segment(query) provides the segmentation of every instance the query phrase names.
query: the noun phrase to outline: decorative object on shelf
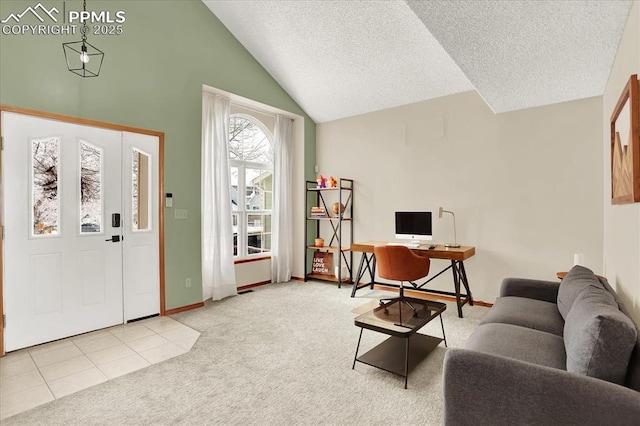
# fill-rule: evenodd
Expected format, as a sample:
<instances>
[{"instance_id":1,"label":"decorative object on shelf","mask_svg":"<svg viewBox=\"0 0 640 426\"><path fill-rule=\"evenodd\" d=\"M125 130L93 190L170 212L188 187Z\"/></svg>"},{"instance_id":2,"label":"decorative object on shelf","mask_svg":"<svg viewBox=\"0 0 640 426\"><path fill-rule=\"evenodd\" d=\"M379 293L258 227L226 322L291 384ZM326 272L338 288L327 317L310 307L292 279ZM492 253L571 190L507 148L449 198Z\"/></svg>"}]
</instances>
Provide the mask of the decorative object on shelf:
<instances>
[{"instance_id":1,"label":"decorative object on shelf","mask_svg":"<svg viewBox=\"0 0 640 426\"><path fill-rule=\"evenodd\" d=\"M336 278L343 280L349 280L349 270L347 266L345 265L340 266L342 267L335 266L334 270L334 274Z\"/></svg>"},{"instance_id":2,"label":"decorative object on shelf","mask_svg":"<svg viewBox=\"0 0 640 426\"><path fill-rule=\"evenodd\" d=\"M315 274L332 276L333 262L334 258L333 253L316 251L313 256L312 271Z\"/></svg>"},{"instance_id":3,"label":"decorative object on shelf","mask_svg":"<svg viewBox=\"0 0 640 426\"><path fill-rule=\"evenodd\" d=\"M623 204L640 202L640 98L638 77L635 73L629 79L614 109L611 119L611 200L612 204Z\"/></svg>"},{"instance_id":4,"label":"decorative object on shelf","mask_svg":"<svg viewBox=\"0 0 640 426\"><path fill-rule=\"evenodd\" d=\"M442 219L443 213L448 213L452 215L453 216L454 234L454 242L452 243L447 243L443 245L447 248L459 248L460 244L457 243L456 226L455 215L452 211L444 210L443 207L439 207L439 212L438 217Z\"/></svg>"},{"instance_id":5,"label":"decorative object on shelf","mask_svg":"<svg viewBox=\"0 0 640 426\"><path fill-rule=\"evenodd\" d=\"M331 176L327 179L326 184L327 188L337 188L337 179L332 176Z\"/></svg>"},{"instance_id":6,"label":"decorative object on shelf","mask_svg":"<svg viewBox=\"0 0 640 426\"><path fill-rule=\"evenodd\" d=\"M316 247L323 247L324 245L324 238L322 238L318 237L320 238L315 238L314 243Z\"/></svg>"},{"instance_id":7,"label":"decorative object on shelf","mask_svg":"<svg viewBox=\"0 0 640 426\"><path fill-rule=\"evenodd\" d=\"M317 184L317 188L325 188L326 186L327 178L323 177L322 175L318 175L318 176L316 180Z\"/></svg>"},{"instance_id":8,"label":"decorative object on shelf","mask_svg":"<svg viewBox=\"0 0 640 426\"><path fill-rule=\"evenodd\" d=\"M338 202L336 202L332 204L332 212L335 214L333 215L340 216L345 210L345 206L342 204Z\"/></svg>"},{"instance_id":9,"label":"decorative object on shelf","mask_svg":"<svg viewBox=\"0 0 640 426\"><path fill-rule=\"evenodd\" d=\"M100 72L104 57L104 53L92 45L87 42L87 33L89 33L89 28L87 24L86 0L83 0L83 13L81 14L82 26L80 29L82 36L81 41L62 43L68 70L82 77L97 77Z\"/></svg>"}]
</instances>

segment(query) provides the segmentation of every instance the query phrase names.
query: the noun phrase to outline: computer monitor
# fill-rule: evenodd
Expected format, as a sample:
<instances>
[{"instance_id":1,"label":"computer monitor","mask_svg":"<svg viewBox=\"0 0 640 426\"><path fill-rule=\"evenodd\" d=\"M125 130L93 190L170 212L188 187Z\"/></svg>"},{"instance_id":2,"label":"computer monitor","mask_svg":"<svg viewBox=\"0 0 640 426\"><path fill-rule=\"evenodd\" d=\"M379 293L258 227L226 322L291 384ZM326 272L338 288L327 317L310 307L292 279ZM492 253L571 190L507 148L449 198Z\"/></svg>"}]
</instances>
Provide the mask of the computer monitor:
<instances>
[{"instance_id":1,"label":"computer monitor","mask_svg":"<svg viewBox=\"0 0 640 426\"><path fill-rule=\"evenodd\" d=\"M395 212L395 239L416 241L423 240L428 241L432 240L432 212Z\"/></svg>"}]
</instances>

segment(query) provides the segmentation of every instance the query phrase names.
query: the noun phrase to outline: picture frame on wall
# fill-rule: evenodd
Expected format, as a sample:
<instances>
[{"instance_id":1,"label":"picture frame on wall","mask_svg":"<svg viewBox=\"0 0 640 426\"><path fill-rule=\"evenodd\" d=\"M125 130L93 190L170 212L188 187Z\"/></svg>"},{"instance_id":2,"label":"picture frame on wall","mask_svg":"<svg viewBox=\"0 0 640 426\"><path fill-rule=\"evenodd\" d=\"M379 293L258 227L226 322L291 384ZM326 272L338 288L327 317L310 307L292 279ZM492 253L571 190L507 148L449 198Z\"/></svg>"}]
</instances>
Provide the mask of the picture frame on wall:
<instances>
[{"instance_id":1,"label":"picture frame on wall","mask_svg":"<svg viewBox=\"0 0 640 426\"><path fill-rule=\"evenodd\" d=\"M614 109L611 119L611 200L612 204L623 204L640 202L640 123L639 86L638 77L635 73L629 79Z\"/></svg>"}]
</instances>

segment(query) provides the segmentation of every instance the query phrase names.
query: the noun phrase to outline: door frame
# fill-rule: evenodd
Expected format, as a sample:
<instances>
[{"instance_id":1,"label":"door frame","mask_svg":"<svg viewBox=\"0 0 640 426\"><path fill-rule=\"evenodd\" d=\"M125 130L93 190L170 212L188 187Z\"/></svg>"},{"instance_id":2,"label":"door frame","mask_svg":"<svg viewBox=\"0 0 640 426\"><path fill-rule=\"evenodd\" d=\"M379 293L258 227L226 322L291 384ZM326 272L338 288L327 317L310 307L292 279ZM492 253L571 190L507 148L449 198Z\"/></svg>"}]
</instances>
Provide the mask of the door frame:
<instances>
[{"instance_id":1,"label":"door frame","mask_svg":"<svg viewBox=\"0 0 640 426\"><path fill-rule=\"evenodd\" d=\"M159 275L160 297L160 316L166 315L165 288L164 223L164 132L160 132L112 123L77 117L0 104L0 133L2 129L2 112L10 112L68 123L103 128L118 131L143 134L158 137L159 166L158 187L159 247ZM4 318L3 279L3 251L4 245L3 240L0 244L0 318ZM4 226L3 217L3 204L4 200L2 174L0 173L0 229ZM4 356L4 324L0 324L0 356ZM0 172L2 167L2 150L0 150Z\"/></svg>"}]
</instances>

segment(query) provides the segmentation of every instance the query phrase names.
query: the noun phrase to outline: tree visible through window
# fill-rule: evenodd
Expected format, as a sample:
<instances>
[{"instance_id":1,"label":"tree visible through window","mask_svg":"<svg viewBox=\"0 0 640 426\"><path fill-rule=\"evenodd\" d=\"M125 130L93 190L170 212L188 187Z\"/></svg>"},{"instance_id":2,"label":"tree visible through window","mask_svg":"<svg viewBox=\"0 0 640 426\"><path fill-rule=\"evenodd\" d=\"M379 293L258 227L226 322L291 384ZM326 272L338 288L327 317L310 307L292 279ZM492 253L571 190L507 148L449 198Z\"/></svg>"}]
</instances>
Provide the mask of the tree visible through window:
<instances>
[{"instance_id":1,"label":"tree visible through window","mask_svg":"<svg viewBox=\"0 0 640 426\"><path fill-rule=\"evenodd\" d=\"M59 154L60 139L56 137L51 138L35 139L31 141L32 157L32 200L33 228L32 235L37 236L37 235L58 234L59 230L59 209L58 186Z\"/></svg>"},{"instance_id":2,"label":"tree visible through window","mask_svg":"<svg viewBox=\"0 0 640 426\"><path fill-rule=\"evenodd\" d=\"M80 141L80 156L81 174L80 178L81 226L81 233L99 233L102 229L102 150L86 142Z\"/></svg>"},{"instance_id":3,"label":"tree visible through window","mask_svg":"<svg viewBox=\"0 0 640 426\"><path fill-rule=\"evenodd\" d=\"M229 145L231 176L231 191L234 243L234 256L242 257L271 252L271 223L273 199L273 160L274 152L270 134L262 124L254 118L246 115L232 115L230 119L229 132Z\"/></svg>"}]
</instances>

